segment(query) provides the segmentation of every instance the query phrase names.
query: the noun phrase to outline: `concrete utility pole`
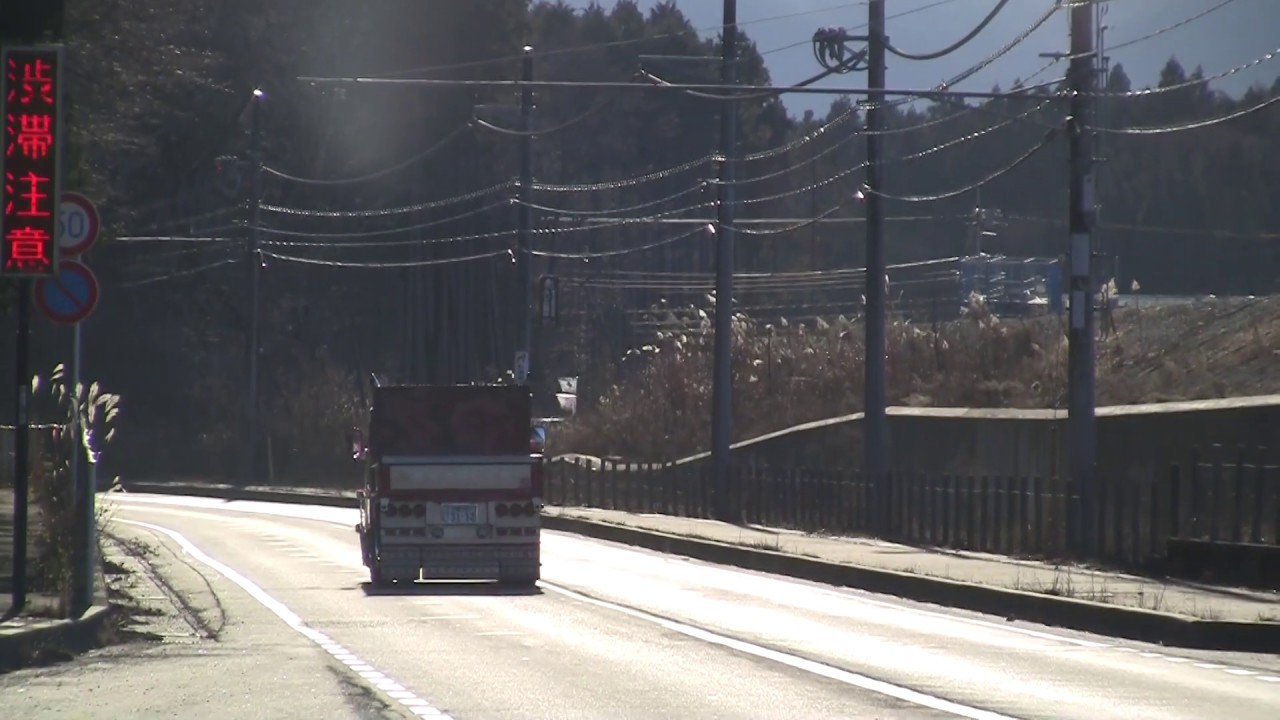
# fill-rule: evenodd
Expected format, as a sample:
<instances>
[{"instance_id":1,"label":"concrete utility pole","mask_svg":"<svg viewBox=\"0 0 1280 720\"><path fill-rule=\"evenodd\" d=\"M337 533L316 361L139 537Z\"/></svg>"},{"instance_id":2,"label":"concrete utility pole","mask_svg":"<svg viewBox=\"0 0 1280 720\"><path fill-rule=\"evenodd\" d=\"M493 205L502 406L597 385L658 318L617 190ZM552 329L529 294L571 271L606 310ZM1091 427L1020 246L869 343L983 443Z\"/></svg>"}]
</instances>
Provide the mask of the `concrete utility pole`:
<instances>
[{"instance_id":1,"label":"concrete utility pole","mask_svg":"<svg viewBox=\"0 0 1280 720\"><path fill-rule=\"evenodd\" d=\"M737 139L737 107L735 99L727 98L721 102L720 131L720 160L718 176L718 212L716 232L716 262L712 418L712 457L717 517L725 521L736 520L731 499L731 457L733 410L732 364L732 327L735 257L733 224L735 220L734 198L735 158ZM737 84L737 0L724 0L721 79L725 87Z\"/></svg>"},{"instance_id":2,"label":"concrete utility pole","mask_svg":"<svg viewBox=\"0 0 1280 720\"><path fill-rule=\"evenodd\" d=\"M519 330L514 372L516 383L532 383L533 374L532 341L533 304L532 291L532 210L531 206L533 187L533 132L534 94L531 86L525 85L521 91L521 133L519 193L520 201L518 229L517 268L518 274L519 312L517 318ZM522 64L522 81L531 82L534 78L534 59L532 46L525 46Z\"/></svg>"},{"instance_id":3,"label":"concrete utility pole","mask_svg":"<svg viewBox=\"0 0 1280 720\"><path fill-rule=\"evenodd\" d=\"M868 109L866 113L866 229L865 264L866 302L865 317L864 430L864 471L868 482L886 489L889 459L887 411L886 306L887 285L884 246L885 217L880 192L883 186L882 148L883 132L886 77L886 16L884 0L871 0L868 4Z\"/></svg>"},{"instance_id":4,"label":"concrete utility pole","mask_svg":"<svg viewBox=\"0 0 1280 720\"><path fill-rule=\"evenodd\" d=\"M1096 75L1093 22L1095 11L1093 0L1077 1L1070 10L1070 56L1069 80L1071 91L1068 125L1070 164L1069 209L1070 262L1069 329L1069 439L1071 475L1081 502L1075 524L1078 552L1091 554L1097 538L1096 515L1098 494L1095 477L1096 461L1095 376L1095 315L1092 271L1093 247L1092 226L1095 207L1092 147L1088 127Z\"/></svg>"},{"instance_id":5,"label":"concrete utility pole","mask_svg":"<svg viewBox=\"0 0 1280 720\"><path fill-rule=\"evenodd\" d=\"M255 474L258 442L258 385L260 342L260 281L261 259L259 252L261 236L262 159L260 145L260 107L265 94L259 89L254 89L251 102L249 158L250 174L250 219L248 253L248 261L250 292L250 306L248 336L246 340L247 374L246 414L243 483L248 485L253 483Z\"/></svg>"}]
</instances>

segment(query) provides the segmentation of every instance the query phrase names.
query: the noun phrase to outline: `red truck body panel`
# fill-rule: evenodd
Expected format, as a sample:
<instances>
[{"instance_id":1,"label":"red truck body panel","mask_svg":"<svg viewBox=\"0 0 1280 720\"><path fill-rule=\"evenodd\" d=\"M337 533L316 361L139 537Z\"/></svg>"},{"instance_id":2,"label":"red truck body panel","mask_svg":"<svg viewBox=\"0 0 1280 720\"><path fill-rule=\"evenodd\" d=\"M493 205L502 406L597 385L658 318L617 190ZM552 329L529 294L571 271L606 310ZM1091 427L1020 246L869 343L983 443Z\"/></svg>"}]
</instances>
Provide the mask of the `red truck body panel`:
<instances>
[{"instance_id":1,"label":"red truck body panel","mask_svg":"<svg viewBox=\"0 0 1280 720\"><path fill-rule=\"evenodd\" d=\"M461 385L457 386L389 386L375 388L370 419L369 453L372 459L400 456L458 456L529 455L530 445L531 399L528 387L493 385Z\"/></svg>"}]
</instances>

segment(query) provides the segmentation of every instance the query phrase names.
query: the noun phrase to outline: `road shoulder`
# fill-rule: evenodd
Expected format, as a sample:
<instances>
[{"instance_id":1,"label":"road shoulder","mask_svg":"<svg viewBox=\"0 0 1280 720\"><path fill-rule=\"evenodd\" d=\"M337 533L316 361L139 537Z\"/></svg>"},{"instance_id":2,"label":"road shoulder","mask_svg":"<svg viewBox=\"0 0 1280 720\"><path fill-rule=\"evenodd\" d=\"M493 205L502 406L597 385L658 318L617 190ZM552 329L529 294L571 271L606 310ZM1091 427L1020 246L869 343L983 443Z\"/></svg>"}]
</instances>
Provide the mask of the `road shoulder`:
<instances>
[{"instance_id":1,"label":"road shoulder","mask_svg":"<svg viewBox=\"0 0 1280 720\"><path fill-rule=\"evenodd\" d=\"M103 554L118 594L119 615L114 643L58 665L23 669L0 677L0 695L6 696L6 712L22 718L61 718L69 706L89 717L315 717L358 718L401 717L387 703L330 658L233 585L147 531L114 522Z\"/></svg>"}]
</instances>

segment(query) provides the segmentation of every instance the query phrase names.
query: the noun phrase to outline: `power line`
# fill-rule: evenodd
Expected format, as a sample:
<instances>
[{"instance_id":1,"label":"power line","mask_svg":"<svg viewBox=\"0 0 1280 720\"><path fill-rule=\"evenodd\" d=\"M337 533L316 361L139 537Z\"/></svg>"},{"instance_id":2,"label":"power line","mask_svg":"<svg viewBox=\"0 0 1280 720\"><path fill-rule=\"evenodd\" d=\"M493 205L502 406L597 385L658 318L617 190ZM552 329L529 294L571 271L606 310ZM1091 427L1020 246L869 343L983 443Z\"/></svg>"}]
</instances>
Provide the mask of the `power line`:
<instances>
[{"instance_id":1,"label":"power line","mask_svg":"<svg viewBox=\"0 0 1280 720\"><path fill-rule=\"evenodd\" d=\"M886 50L895 55L910 60L924 61L938 59L949 55L965 46L979 35L1000 13L1006 6L1009 0L998 0L997 4L981 22L967 34L953 44L935 52L925 53L911 53L900 50L886 40L884 44Z\"/></svg>"},{"instance_id":2,"label":"power line","mask_svg":"<svg viewBox=\"0 0 1280 720\"><path fill-rule=\"evenodd\" d=\"M448 146L464 132L472 127L469 122L456 128L442 139L425 150L398 164L376 171L362 175L347 178L323 179L305 178L288 174L274 168L264 165L262 171L272 176L295 183L318 186L331 186L360 183L386 176L413 165L433 155Z\"/></svg>"},{"instance_id":3,"label":"power line","mask_svg":"<svg viewBox=\"0 0 1280 720\"><path fill-rule=\"evenodd\" d=\"M1118 128L1104 128L1088 126L1089 130L1103 133L1129 135L1148 135L1165 134L1195 130L1218 125L1242 118L1262 111L1280 102L1280 93L1265 101L1223 116L1198 121L1166 126Z\"/></svg>"},{"instance_id":4,"label":"power line","mask_svg":"<svg viewBox=\"0 0 1280 720\"><path fill-rule=\"evenodd\" d=\"M736 92L730 95L723 94L724 85L705 83L666 83L660 84L614 81L545 80L537 81L453 79L398 79L363 77L298 77L299 81L314 84L386 85L427 88L434 87L454 87L487 88L513 90L527 88L559 88L589 90L661 90L706 92L712 100L736 99L750 93L841 95L865 96L871 93L920 99L941 98L990 99L1018 99L1023 94L1016 92L1005 92L886 88L882 91L858 87L838 87L734 85Z\"/></svg>"},{"instance_id":5,"label":"power line","mask_svg":"<svg viewBox=\"0 0 1280 720\"><path fill-rule=\"evenodd\" d=\"M540 51L539 56L544 60L565 55L603 50L652 42L656 40L703 34L709 32L723 32L726 27L722 24L691 30L685 30L629 39L586 44L574 47ZM382 73L370 73L368 77L392 78L401 75L437 73L518 62L523 59L523 55L510 55L480 60L442 65L420 67ZM807 16L866 5L867 0L857 0L819 8L815 8L736 23L741 27ZM943 0L934 4L941 5L955 0Z\"/></svg>"}]
</instances>

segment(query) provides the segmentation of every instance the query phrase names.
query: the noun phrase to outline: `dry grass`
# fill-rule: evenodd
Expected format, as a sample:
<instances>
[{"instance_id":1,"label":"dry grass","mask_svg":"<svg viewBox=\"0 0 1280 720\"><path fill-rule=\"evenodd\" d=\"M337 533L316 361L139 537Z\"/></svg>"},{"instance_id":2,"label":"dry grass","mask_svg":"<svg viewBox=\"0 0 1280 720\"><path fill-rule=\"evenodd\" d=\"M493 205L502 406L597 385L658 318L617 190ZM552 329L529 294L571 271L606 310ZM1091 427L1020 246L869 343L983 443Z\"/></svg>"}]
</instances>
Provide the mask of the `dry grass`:
<instances>
[{"instance_id":1,"label":"dry grass","mask_svg":"<svg viewBox=\"0 0 1280 720\"><path fill-rule=\"evenodd\" d=\"M59 363L47 378L35 377L32 382L32 405L57 422L54 428L32 433L31 499L40 520L34 530L32 569L33 591L58 594L64 606L68 601L73 567L73 550L78 544L90 542L77 524L74 484L70 464L72 454L80 451L82 459L89 453L97 454L112 441L120 402L119 396L103 392L99 384L72 386L64 375L64 367ZM73 432L76 423L88 433ZM96 519L103 520L105 515L99 511Z\"/></svg>"},{"instance_id":2,"label":"dry grass","mask_svg":"<svg viewBox=\"0 0 1280 720\"><path fill-rule=\"evenodd\" d=\"M1098 392L1100 404L1130 404L1280 392L1280 299L1204 301L1193 305L1118 310L1098 344ZM973 300L963 318L934 328L892 321L888 337L890 405L958 407L1058 408L1065 406L1067 342L1062 317L1003 320L991 316L980 299ZM661 333L650 344L622 359L618 382L607 388L592 408L570 421L558 435L556 451L664 459L693 455L709 446L711 323L706 312L690 308L669 312L692 330ZM844 318L800 324L761 325L741 315L734 318L735 439L746 439L806 422L856 412L862 408L863 351L861 322Z\"/></svg>"}]
</instances>

